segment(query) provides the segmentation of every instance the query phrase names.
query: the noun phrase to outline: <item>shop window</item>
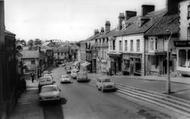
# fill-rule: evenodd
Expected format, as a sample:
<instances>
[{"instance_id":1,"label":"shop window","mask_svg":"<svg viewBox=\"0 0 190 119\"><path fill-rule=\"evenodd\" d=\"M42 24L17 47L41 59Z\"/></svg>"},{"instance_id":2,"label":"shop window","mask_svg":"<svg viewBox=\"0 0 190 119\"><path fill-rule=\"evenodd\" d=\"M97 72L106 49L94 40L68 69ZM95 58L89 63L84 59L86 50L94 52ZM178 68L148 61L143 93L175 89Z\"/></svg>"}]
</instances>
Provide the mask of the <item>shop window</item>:
<instances>
[{"instance_id":1,"label":"shop window","mask_svg":"<svg viewBox=\"0 0 190 119\"><path fill-rule=\"evenodd\" d=\"M130 65L130 60L124 60L123 66L123 70L125 70L125 71L129 69Z\"/></svg>"},{"instance_id":2,"label":"shop window","mask_svg":"<svg viewBox=\"0 0 190 119\"><path fill-rule=\"evenodd\" d=\"M32 59L31 62L31 64L35 64L35 59Z\"/></svg>"},{"instance_id":3,"label":"shop window","mask_svg":"<svg viewBox=\"0 0 190 119\"><path fill-rule=\"evenodd\" d=\"M137 43L136 47L137 45L137 52L141 51L140 50L140 40L138 38Z\"/></svg>"},{"instance_id":4,"label":"shop window","mask_svg":"<svg viewBox=\"0 0 190 119\"><path fill-rule=\"evenodd\" d=\"M189 19L190 17L190 5L188 5L188 10L187 19Z\"/></svg>"},{"instance_id":5,"label":"shop window","mask_svg":"<svg viewBox=\"0 0 190 119\"><path fill-rule=\"evenodd\" d=\"M128 46L128 43L126 39L125 41L125 51L129 50L128 49L127 44Z\"/></svg>"},{"instance_id":6,"label":"shop window","mask_svg":"<svg viewBox=\"0 0 190 119\"><path fill-rule=\"evenodd\" d=\"M189 69L190 67L190 50L188 50L188 58L187 65Z\"/></svg>"},{"instance_id":7,"label":"shop window","mask_svg":"<svg viewBox=\"0 0 190 119\"><path fill-rule=\"evenodd\" d=\"M179 66L184 67L186 67L186 50L179 50Z\"/></svg>"},{"instance_id":8,"label":"shop window","mask_svg":"<svg viewBox=\"0 0 190 119\"><path fill-rule=\"evenodd\" d=\"M130 43L130 51L133 51L133 40L131 40Z\"/></svg>"}]
</instances>

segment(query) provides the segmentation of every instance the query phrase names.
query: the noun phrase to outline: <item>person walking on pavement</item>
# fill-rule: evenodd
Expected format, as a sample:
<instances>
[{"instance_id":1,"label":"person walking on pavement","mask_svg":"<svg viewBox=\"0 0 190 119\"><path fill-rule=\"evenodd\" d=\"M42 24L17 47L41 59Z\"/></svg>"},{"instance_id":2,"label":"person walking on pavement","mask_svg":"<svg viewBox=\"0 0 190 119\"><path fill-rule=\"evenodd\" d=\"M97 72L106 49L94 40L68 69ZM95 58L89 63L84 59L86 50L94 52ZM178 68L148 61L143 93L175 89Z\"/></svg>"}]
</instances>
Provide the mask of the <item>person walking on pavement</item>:
<instances>
[{"instance_id":1,"label":"person walking on pavement","mask_svg":"<svg viewBox=\"0 0 190 119\"><path fill-rule=\"evenodd\" d=\"M31 73L32 83L34 80L34 76L35 76L33 72Z\"/></svg>"}]
</instances>

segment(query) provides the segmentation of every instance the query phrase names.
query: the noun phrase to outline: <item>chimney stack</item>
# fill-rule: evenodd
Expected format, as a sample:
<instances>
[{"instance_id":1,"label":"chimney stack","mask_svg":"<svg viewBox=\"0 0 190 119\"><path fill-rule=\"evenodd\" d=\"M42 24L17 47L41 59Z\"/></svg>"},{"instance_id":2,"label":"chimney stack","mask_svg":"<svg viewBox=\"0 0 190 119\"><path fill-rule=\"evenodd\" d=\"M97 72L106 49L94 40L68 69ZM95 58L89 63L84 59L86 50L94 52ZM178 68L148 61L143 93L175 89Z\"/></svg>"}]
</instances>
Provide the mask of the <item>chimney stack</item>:
<instances>
[{"instance_id":1,"label":"chimney stack","mask_svg":"<svg viewBox=\"0 0 190 119\"><path fill-rule=\"evenodd\" d=\"M110 31L110 27L111 25L110 21L106 21L105 26L105 31L106 33Z\"/></svg>"},{"instance_id":2,"label":"chimney stack","mask_svg":"<svg viewBox=\"0 0 190 119\"><path fill-rule=\"evenodd\" d=\"M142 16L144 16L151 12L155 10L155 6L153 5L142 5Z\"/></svg>"},{"instance_id":3,"label":"chimney stack","mask_svg":"<svg viewBox=\"0 0 190 119\"><path fill-rule=\"evenodd\" d=\"M94 30L94 35L97 35L99 32L99 30L97 29Z\"/></svg>"},{"instance_id":4,"label":"chimney stack","mask_svg":"<svg viewBox=\"0 0 190 119\"><path fill-rule=\"evenodd\" d=\"M167 6L168 14L173 14L178 13L179 9L178 5L181 0L167 0Z\"/></svg>"},{"instance_id":5,"label":"chimney stack","mask_svg":"<svg viewBox=\"0 0 190 119\"><path fill-rule=\"evenodd\" d=\"M125 19L127 20L131 18L132 17L136 16L137 14L137 12L135 11L127 11L129 10L125 11Z\"/></svg>"},{"instance_id":6,"label":"chimney stack","mask_svg":"<svg viewBox=\"0 0 190 119\"><path fill-rule=\"evenodd\" d=\"M125 17L124 13L120 13L119 16L119 30L123 29L122 28L122 23L124 19L125 21Z\"/></svg>"},{"instance_id":7,"label":"chimney stack","mask_svg":"<svg viewBox=\"0 0 190 119\"><path fill-rule=\"evenodd\" d=\"M101 33L104 33L104 27L101 27Z\"/></svg>"}]
</instances>

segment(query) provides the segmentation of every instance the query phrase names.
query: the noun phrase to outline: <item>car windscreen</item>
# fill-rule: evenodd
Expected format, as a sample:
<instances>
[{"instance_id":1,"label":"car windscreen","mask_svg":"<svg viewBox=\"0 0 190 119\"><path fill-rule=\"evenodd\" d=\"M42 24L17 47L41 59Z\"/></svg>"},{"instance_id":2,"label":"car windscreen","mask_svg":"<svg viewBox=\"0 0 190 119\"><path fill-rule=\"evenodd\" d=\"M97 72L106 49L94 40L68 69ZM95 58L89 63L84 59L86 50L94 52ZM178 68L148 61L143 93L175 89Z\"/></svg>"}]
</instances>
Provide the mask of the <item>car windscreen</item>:
<instances>
[{"instance_id":1,"label":"car windscreen","mask_svg":"<svg viewBox=\"0 0 190 119\"><path fill-rule=\"evenodd\" d=\"M42 92L47 92L56 91L58 90L54 87L44 87L43 89L42 87Z\"/></svg>"},{"instance_id":2,"label":"car windscreen","mask_svg":"<svg viewBox=\"0 0 190 119\"><path fill-rule=\"evenodd\" d=\"M69 76L67 75L62 75L62 78L69 78Z\"/></svg>"},{"instance_id":3,"label":"car windscreen","mask_svg":"<svg viewBox=\"0 0 190 119\"><path fill-rule=\"evenodd\" d=\"M104 79L103 82L111 82L111 80L109 79Z\"/></svg>"}]
</instances>

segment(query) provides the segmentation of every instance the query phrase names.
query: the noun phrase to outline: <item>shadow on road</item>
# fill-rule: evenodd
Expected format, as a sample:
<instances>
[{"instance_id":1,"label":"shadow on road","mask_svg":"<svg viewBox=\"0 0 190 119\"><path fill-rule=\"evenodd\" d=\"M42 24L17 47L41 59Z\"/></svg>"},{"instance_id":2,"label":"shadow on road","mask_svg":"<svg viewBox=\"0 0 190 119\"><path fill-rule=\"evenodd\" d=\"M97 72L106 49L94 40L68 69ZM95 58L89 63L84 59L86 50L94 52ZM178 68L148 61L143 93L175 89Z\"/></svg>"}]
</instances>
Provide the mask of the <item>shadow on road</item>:
<instances>
[{"instance_id":1,"label":"shadow on road","mask_svg":"<svg viewBox=\"0 0 190 119\"><path fill-rule=\"evenodd\" d=\"M64 119L64 116L62 108L62 104L66 104L67 100L65 98L61 98L61 100L59 102L55 101L43 103L42 105L44 114L44 118L47 119Z\"/></svg>"}]
</instances>

